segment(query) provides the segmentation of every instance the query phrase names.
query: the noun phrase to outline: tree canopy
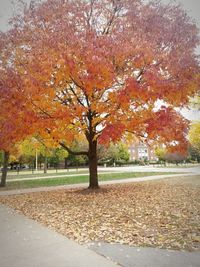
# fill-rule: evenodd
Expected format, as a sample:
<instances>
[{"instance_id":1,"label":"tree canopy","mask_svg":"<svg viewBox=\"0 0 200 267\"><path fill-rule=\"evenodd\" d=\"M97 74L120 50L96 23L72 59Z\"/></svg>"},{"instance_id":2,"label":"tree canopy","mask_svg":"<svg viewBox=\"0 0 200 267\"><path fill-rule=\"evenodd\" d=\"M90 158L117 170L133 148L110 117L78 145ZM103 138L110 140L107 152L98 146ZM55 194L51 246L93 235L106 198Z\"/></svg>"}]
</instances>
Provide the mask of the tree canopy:
<instances>
[{"instance_id":1,"label":"tree canopy","mask_svg":"<svg viewBox=\"0 0 200 267\"><path fill-rule=\"evenodd\" d=\"M6 35L8 45L1 45L4 64L11 65L22 80L21 93L26 99L29 109L37 117L36 128L40 135L48 135L71 153L69 146L73 140L85 137L88 143L88 150L75 153L88 156L90 173L90 187L98 187L97 170L97 143L107 144L112 141L117 142L126 132L130 132L139 137L165 142L169 146L182 148L186 145L187 122L174 108L187 105L189 98L197 92L200 80L198 57L194 53L196 47L199 43L198 29L179 5L165 5L157 1L144 2L140 0L80 0L74 1L68 0L49 0L45 1L32 1L30 5L25 5L23 13L12 19L12 28Z\"/></svg>"}]
</instances>

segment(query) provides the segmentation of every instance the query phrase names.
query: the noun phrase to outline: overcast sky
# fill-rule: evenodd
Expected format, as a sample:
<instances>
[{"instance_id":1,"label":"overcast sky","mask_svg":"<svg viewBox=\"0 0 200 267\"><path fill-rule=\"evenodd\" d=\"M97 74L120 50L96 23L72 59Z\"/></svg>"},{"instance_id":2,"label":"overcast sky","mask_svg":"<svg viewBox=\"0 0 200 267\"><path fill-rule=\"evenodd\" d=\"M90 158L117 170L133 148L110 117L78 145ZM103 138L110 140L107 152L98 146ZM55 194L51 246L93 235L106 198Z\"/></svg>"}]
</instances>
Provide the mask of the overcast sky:
<instances>
[{"instance_id":1,"label":"overcast sky","mask_svg":"<svg viewBox=\"0 0 200 267\"><path fill-rule=\"evenodd\" d=\"M12 16L13 7L12 9L12 2L16 2L16 0L0 0L0 30L2 31L6 31L7 28L8 30L8 22L9 18ZM180 1L175 1L181 3L183 7L187 12L190 16L192 18L196 21L196 23L200 29L200 0L178 0ZM186 110L182 112L184 116L191 120L200 120L200 112L192 111L188 111ZM170 2L170 0L160 0L165 3L166 3ZM200 55L200 48L197 50ZM25 0L23 1L30 2L30 0L29 0ZM75 1L77 0L73 0Z\"/></svg>"},{"instance_id":2,"label":"overcast sky","mask_svg":"<svg viewBox=\"0 0 200 267\"><path fill-rule=\"evenodd\" d=\"M7 22L9 18L12 14L12 2L16 2L16 0L0 0L0 30L6 31L5 30L7 29ZM200 0L180 0L176 2L178 2L181 3L184 8L192 18L194 18L199 26L200 28ZM170 1L170 0L160 0L165 3L171 2ZM23 1L30 2L30 0L29 0L25 0ZM73 0L75 1L77 0Z\"/></svg>"}]
</instances>

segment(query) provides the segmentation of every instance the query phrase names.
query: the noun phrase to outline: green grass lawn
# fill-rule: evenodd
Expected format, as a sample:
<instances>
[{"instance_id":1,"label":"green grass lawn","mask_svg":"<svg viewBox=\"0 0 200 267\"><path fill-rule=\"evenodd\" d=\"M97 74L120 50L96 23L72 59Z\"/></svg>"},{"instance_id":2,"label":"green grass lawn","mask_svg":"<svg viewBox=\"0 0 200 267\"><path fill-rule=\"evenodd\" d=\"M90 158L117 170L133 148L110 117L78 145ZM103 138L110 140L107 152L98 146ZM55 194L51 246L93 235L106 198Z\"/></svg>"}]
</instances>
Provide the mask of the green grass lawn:
<instances>
[{"instance_id":1,"label":"green grass lawn","mask_svg":"<svg viewBox=\"0 0 200 267\"><path fill-rule=\"evenodd\" d=\"M73 175L82 176L80 175L85 174L89 173L89 172L88 168L84 168L86 169L82 169L66 170L62 172L55 172L57 171L51 172L53 171L45 173L41 172L34 173L28 172L30 173L24 172L24 173L22 172L18 174L16 172L14 173L10 173L8 172L7 178L8 180L17 179L31 178L44 177L62 176ZM110 172L110 170L104 169L106 170L98 170L98 173L104 172L102 173L109 172ZM114 170L111 172L115 173L116 172L121 172L117 170L116 171Z\"/></svg>"},{"instance_id":2,"label":"green grass lawn","mask_svg":"<svg viewBox=\"0 0 200 267\"><path fill-rule=\"evenodd\" d=\"M46 186L50 186L65 185L70 184L87 183L89 178L89 176L84 175L86 176L76 175L78 176L68 177L64 177L62 176L58 178L35 179L31 180L12 181L8 182L6 188L1 188L0 190L20 189L25 188L30 188ZM171 172L125 172L123 173L117 173L99 174L99 181L117 180L120 179L134 178L148 176L168 174L175 174Z\"/></svg>"},{"instance_id":3,"label":"green grass lawn","mask_svg":"<svg viewBox=\"0 0 200 267\"><path fill-rule=\"evenodd\" d=\"M21 174L9 174L8 172L8 176L7 176L9 180L14 179L32 178L43 177L50 176L54 177L52 176L64 176L73 174L76 175L74 174L80 175L85 173L89 173L88 172L87 168L86 170L71 171L67 171L67 170L64 172L53 172L41 173L43 172L36 173L32 173L34 174L30 173L26 174L27 173Z\"/></svg>"}]
</instances>

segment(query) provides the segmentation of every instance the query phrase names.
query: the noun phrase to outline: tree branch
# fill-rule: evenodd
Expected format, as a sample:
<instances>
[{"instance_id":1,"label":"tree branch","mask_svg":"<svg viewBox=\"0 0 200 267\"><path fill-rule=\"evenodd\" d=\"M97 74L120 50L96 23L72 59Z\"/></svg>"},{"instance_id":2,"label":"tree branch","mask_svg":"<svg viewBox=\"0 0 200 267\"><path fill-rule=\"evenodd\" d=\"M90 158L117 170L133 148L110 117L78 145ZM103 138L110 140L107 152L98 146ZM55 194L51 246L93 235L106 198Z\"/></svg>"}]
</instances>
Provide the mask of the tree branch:
<instances>
[{"instance_id":1,"label":"tree branch","mask_svg":"<svg viewBox=\"0 0 200 267\"><path fill-rule=\"evenodd\" d=\"M47 117L52 119L54 117L40 107L38 106L31 100L31 104L35 107L43 114L47 116Z\"/></svg>"},{"instance_id":2,"label":"tree branch","mask_svg":"<svg viewBox=\"0 0 200 267\"><path fill-rule=\"evenodd\" d=\"M90 21L92 17L93 11L93 7L95 0L90 0L90 10L88 15L87 22L88 26L91 27L91 25Z\"/></svg>"},{"instance_id":3,"label":"tree branch","mask_svg":"<svg viewBox=\"0 0 200 267\"><path fill-rule=\"evenodd\" d=\"M69 85L69 87L71 91L76 98L77 102L83 106L84 108L85 106L83 102L82 102L76 93L71 85ZM79 87L83 92L85 96L85 92L84 87L83 87L80 85L70 76L70 78L77 87ZM88 105L88 102L86 99L87 103Z\"/></svg>"},{"instance_id":4,"label":"tree branch","mask_svg":"<svg viewBox=\"0 0 200 267\"><path fill-rule=\"evenodd\" d=\"M88 156L88 151L76 151L78 152L74 151L73 151L67 146L62 142L59 142L60 145L66 150L67 150L68 153L74 155L78 155L76 156L80 155L84 155Z\"/></svg>"},{"instance_id":5,"label":"tree branch","mask_svg":"<svg viewBox=\"0 0 200 267\"><path fill-rule=\"evenodd\" d=\"M115 20L116 17L118 12L121 10L121 6L116 6L118 5L114 6L113 13L110 19L107 23L104 29L103 30L102 34L109 34L109 32L114 20ZM114 5L114 0L113 3Z\"/></svg>"}]
</instances>

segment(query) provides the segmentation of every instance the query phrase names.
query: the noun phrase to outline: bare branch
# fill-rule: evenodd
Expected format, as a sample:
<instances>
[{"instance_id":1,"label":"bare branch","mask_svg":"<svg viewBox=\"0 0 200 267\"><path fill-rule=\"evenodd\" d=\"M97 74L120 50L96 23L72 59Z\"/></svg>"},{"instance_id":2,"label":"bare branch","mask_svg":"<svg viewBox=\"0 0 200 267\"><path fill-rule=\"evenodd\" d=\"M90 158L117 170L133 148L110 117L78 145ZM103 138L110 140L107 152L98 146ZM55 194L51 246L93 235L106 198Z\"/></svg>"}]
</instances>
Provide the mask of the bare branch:
<instances>
[{"instance_id":1,"label":"bare branch","mask_svg":"<svg viewBox=\"0 0 200 267\"><path fill-rule=\"evenodd\" d=\"M80 99L76 93L72 86L70 86L70 89L73 94L75 97L77 101L81 106L85 107L85 106Z\"/></svg>"},{"instance_id":2,"label":"bare branch","mask_svg":"<svg viewBox=\"0 0 200 267\"><path fill-rule=\"evenodd\" d=\"M67 146L62 142L59 142L60 145L66 150L67 150L68 153L74 155L78 155L76 156L80 155L84 155L88 156L89 155L88 151L73 151Z\"/></svg>"},{"instance_id":3,"label":"bare branch","mask_svg":"<svg viewBox=\"0 0 200 267\"><path fill-rule=\"evenodd\" d=\"M105 27L102 33L103 34L108 34L115 18L116 18L117 14L121 9L121 6L119 6L115 5L113 10L113 14L108 22ZM114 1L113 0L113 5L114 5Z\"/></svg>"},{"instance_id":4,"label":"bare branch","mask_svg":"<svg viewBox=\"0 0 200 267\"><path fill-rule=\"evenodd\" d=\"M93 12L93 8L95 0L90 0L90 9L87 20L87 23L89 27L91 26L91 22L90 21L92 17Z\"/></svg>"}]
</instances>

